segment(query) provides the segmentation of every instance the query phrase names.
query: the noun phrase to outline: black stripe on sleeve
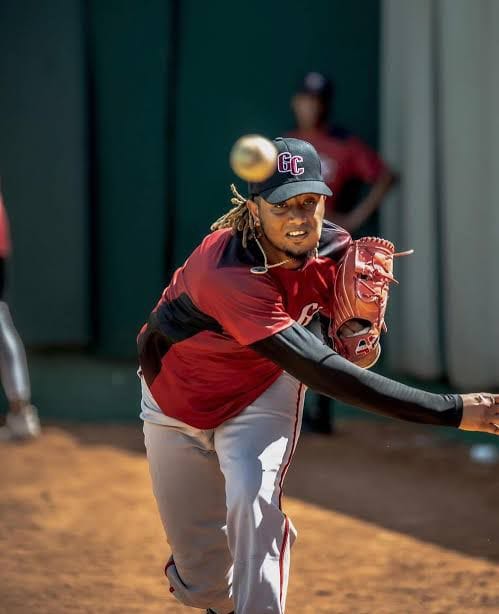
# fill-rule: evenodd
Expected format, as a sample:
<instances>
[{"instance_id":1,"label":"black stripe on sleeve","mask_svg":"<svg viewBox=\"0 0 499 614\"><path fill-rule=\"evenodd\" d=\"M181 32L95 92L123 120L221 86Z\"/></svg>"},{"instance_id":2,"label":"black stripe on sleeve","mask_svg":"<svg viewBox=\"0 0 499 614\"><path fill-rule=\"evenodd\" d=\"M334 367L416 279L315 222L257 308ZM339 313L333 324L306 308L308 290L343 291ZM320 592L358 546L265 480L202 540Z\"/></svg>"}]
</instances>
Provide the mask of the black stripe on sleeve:
<instances>
[{"instance_id":1,"label":"black stripe on sleeve","mask_svg":"<svg viewBox=\"0 0 499 614\"><path fill-rule=\"evenodd\" d=\"M405 385L370 371L358 367L345 359L321 342L308 330L296 323L287 329L255 343L251 347L260 354L271 360L313 390L344 402L381 415L413 422L459 427L462 416L462 398L457 394L435 394Z\"/></svg>"},{"instance_id":2,"label":"black stripe on sleeve","mask_svg":"<svg viewBox=\"0 0 499 614\"><path fill-rule=\"evenodd\" d=\"M183 293L174 300L161 303L156 311L151 313L145 330L139 334L138 343L139 362L147 384L150 386L161 370L162 360L172 345L179 343L199 333L207 330L219 333L223 332L221 325L214 319L198 309L187 294Z\"/></svg>"}]
</instances>

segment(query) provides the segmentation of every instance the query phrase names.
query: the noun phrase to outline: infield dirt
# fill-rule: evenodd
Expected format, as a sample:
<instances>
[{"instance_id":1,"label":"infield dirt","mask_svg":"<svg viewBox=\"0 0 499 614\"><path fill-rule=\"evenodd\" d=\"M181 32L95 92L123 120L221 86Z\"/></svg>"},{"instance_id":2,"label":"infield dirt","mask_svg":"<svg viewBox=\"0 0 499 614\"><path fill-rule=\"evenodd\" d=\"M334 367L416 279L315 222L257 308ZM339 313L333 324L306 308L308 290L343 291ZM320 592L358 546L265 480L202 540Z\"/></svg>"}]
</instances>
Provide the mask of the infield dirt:
<instances>
[{"instance_id":1,"label":"infield dirt","mask_svg":"<svg viewBox=\"0 0 499 614\"><path fill-rule=\"evenodd\" d=\"M434 430L398 423L351 421L340 424L340 433L332 438L303 435L285 484L285 509L300 533L293 554L287 613L365 614L460 613L499 612L499 466L471 463L466 446L437 440ZM178 614L196 611L179 605L169 593L161 570L169 552L152 496L140 426L100 425L54 425L46 428L40 440L22 445L0 444L0 459L3 469L0 480L0 612L7 614L111 613Z\"/></svg>"}]
</instances>

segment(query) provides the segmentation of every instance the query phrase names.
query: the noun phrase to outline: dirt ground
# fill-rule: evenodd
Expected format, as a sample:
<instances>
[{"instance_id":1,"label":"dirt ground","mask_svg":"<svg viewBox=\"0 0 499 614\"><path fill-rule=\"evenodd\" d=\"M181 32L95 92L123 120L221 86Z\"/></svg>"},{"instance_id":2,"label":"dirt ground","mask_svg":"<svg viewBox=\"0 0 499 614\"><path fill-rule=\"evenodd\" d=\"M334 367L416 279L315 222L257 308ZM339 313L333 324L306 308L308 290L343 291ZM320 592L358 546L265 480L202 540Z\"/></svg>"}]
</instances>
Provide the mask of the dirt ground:
<instances>
[{"instance_id":1,"label":"dirt ground","mask_svg":"<svg viewBox=\"0 0 499 614\"><path fill-rule=\"evenodd\" d=\"M470 462L466 446L437 442L433 430L406 424L353 421L340 424L340 433L333 438L303 435L286 483L285 509L300 533L293 554L287 613L382 614L499 612L499 467ZM169 553L152 497L139 426L57 425L47 427L41 440L23 445L1 444L0 459L3 470L0 480L0 612L8 614L110 613L179 614L195 611L179 605L168 592L161 568Z\"/></svg>"}]
</instances>

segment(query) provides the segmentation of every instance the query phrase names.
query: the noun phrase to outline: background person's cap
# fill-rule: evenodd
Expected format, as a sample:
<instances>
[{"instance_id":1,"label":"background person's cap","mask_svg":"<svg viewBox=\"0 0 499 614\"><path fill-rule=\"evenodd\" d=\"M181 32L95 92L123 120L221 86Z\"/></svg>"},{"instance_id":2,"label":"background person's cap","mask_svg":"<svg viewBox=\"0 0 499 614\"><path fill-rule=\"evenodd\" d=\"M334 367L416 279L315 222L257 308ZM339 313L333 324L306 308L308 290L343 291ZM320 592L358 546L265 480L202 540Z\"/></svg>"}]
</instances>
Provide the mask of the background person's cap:
<instances>
[{"instance_id":1,"label":"background person's cap","mask_svg":"<svg viewBox=\"0 0 499 614\"><path fill-rule=\"evenodd\" d=\"M325 101L328 102L334 97L335 89L333 81L322 74L318 72L308 72L304 77L298 89L299 92L316 96Z\"/></svg>"},{"instance_id":2,"label":"background person's cap","mask_svg":"<svg viewBox=\"0 0 499 614\"><path fill-rule=\"evenodd\" d=\"M323 180L321 169L321 162L316 150L310 143L299 139L278 137L272 141L278 150L277 167L276 171L270 178L263 182L249 184L249 195L254 196L259 195L272 204L278 203L302 194L311 193L327 196L331 196L332 192Z\"/></svg>"}]
</instances>

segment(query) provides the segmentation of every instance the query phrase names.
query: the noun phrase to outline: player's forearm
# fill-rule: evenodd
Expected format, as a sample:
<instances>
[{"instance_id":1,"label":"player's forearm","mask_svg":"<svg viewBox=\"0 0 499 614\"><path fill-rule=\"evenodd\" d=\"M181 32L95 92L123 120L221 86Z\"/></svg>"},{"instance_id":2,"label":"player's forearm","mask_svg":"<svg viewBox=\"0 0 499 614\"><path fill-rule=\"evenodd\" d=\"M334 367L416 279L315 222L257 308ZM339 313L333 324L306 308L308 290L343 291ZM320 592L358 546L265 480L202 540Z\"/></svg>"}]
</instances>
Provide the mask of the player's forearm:
<instances>
[{"instance_id":1,"label":"player's forearm","mask_svg":"<svg viewBox=\"0 0 499 614\"><path fill-rule=\"evenodd\" d=\"M355 366L324 345L311 333L299 325L293 326L253 345L254 349L274 362L315 391L363 409L383 415L408 421L458 427L461 421L462 413L462 401L459 395L434 394L404 385L374 373Z\"/></svg>"},{"instance_id":2,"label":"player's forearm","mask_svg":"<svg viewBox=\"0 0 499 614\"><path fill-rule=\"evenodd\" d=\"M397 177L391 170L386 170L373 185L365 200L374 211L377 208L386 195L397 181Z\"/></svg>"}]
</instances>

